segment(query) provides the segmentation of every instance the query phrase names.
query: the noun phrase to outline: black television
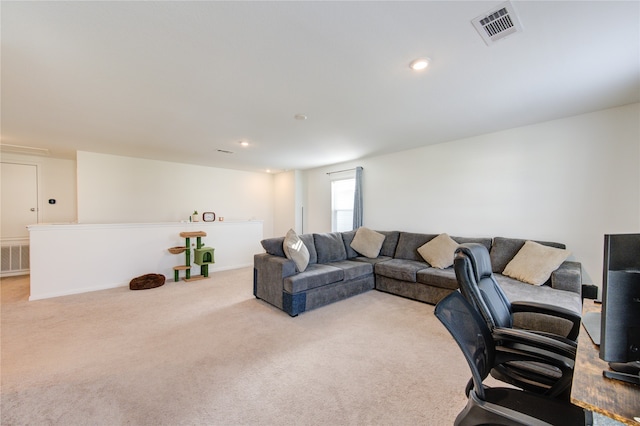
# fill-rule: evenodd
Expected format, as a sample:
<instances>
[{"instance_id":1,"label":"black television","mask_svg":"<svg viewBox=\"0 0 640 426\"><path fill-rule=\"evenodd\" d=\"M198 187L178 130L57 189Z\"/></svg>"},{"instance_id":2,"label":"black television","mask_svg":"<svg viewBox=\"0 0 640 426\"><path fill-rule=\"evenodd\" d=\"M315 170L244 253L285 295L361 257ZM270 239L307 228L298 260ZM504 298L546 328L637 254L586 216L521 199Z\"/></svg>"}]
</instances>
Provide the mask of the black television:
<instances>
[{"instance_id":1,"label":"black television","mask_svg":"<svg viewBox=\"0 0 640 426\"><path fill-rule=\"evenodd\" d=\"M630 374L639 378L640 362L640 234L605 234L604 239L604 250L601 327L599 357L608 362L611 368L616 371ZM606 376L620 379L619 375L605 371Z\"/></svg>"}]
</instances>

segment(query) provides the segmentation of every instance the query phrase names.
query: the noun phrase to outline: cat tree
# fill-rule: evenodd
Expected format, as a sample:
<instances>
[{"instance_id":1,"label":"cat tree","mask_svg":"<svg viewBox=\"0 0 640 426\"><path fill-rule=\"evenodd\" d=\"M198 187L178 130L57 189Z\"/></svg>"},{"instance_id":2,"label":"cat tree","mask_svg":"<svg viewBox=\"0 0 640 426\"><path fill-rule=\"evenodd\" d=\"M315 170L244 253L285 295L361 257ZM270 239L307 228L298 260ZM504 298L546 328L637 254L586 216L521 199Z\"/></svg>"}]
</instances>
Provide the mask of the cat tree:
<instances>
[{"instance_id":1,"label":"cat tree","mask_svg":"<svg viewBox=\"0 0 640 426\"><path fill-rule=\"evenodd\" d=\"M179 271L184 270L186 275L184 281L191 281L208 278L208 265L215 263L214 256L214 248L208 247L204 247L200 238L208 236L205 231L197 231L195 232L181 232L180 237L185 238L185 247L173 247L168 250L174 254L185 252L185 265L174 266L174 282L179 281ZM194 263L200 266L201 275L191 276L191 238L197 238L196 247L194 251Z\"/></svg>"}]
</instances>

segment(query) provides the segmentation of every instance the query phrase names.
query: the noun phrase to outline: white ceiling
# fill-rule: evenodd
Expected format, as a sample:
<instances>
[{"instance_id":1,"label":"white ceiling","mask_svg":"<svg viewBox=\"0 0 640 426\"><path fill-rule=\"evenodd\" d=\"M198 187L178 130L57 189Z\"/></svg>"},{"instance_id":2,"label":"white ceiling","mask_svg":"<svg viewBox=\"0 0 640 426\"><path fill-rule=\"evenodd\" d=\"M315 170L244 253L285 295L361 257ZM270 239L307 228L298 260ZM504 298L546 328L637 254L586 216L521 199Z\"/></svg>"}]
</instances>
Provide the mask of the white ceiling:
<instances>
[{"instance_id":1,"label":"white ceiling","mask_svg":"<svg viewBox=\"0 0 640 426\"><path fill-rule=\"evenodd\" d=\"M304 169L443 142L640 101L640 1L513 1L524 31L487 47L470 22L502 1L344 2L19 2L1 1L2 143L49 149L53 157L72 157L80 150L254 171ZM418 56L429 56L433 62L425 72L415 73L407 65ZM298 112L309 116L305 122L293 119ZM239 140L249 141L250 148L240 147Z\"/></svg>"}]
</instances>

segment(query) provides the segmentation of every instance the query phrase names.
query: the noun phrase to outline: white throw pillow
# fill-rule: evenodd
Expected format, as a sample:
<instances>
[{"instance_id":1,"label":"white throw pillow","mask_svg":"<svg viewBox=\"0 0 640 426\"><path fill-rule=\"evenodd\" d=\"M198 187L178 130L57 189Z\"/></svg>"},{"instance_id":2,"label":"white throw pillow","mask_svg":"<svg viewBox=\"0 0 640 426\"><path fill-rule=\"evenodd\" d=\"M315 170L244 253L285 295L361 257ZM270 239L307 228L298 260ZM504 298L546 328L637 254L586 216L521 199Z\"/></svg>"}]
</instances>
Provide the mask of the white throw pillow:
<instances>
[{"instance_id":1,"label":"white throw pillow","mask_svg":"<svg viewBox=\"0 0 640 426\"><path fill-rule=\"evenodd\" d=\"M359 227L350 245L355 251L369 258L377 258L381 249L385 239L385 235L364 227Z\"/></svg>"},{"instance_id":2,"label":"white throw pillow","mask_svg":"<svg viewBox=\"0 0 640 426\"><path fill-rule=\"evenodd\" d=\"M303 272L308 265L310 256L307 248L304 243L292 228L286 234L283 244L283 249L287 258L293 260L299 272Z\"/></svg>"},{"instance_id":3,"label":"white throw pillow","mask_svg":"<svg viewBox=\"0 0 640 426\"><path fill-rule=\"evenodd\" d=\"M567 250L547 246L531 241L526 241L524 245L516 255L506 266L502 274L527 283L535 285L542 285L548 280L552 272L556 270L569 256L571 252Z\"/></svg>"},{"instance_id":4,"label":"white throw pillow","mask_svg":"<svg viewBox=\"0 0 640 426\"><path fill-rule=\"evenodd\" d=\"M417 250L421 257L433 267L441 269L445 269L453 265L455 252L459 245L456 241L451 238L448 234L444 233L434 238L423 245Z\"/></svg>"}]
</instances>

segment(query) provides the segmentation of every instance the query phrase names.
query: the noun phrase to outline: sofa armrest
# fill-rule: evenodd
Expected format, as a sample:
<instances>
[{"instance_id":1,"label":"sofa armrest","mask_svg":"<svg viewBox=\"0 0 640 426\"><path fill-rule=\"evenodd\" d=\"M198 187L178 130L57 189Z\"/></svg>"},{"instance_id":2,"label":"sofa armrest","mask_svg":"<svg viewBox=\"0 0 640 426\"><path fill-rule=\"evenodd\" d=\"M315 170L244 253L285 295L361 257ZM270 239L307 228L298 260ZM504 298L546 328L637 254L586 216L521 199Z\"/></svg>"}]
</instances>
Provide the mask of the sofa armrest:
<instances>
[{"instance_id":1,"label":"sofa armrest","mask_svg":"<svg viewBox=\"0 0 640 426\"><path fill-rule=\"evenodd\" d=\"M296 274L297 272L295 264L293 261L285 257L267 254L258 254L254 256L254 265L260 264L264 267L278 271L278 276L282 279ZM260 258L261 262L255 262L255 258Z\"/></svg>"},{"instance_id":2,"label":"sofa armrest","mask_svg":"<svg viewBox=\"0 0 640 426\"><path fill-rule=\"evenodd\" d=\"M254 295L258 298L266 301L281 309L283 305L282 298L284 277L285 278L296 274L295 262L284 257L262 253L254 255Z\"/></svg>"},{"instance_id":3,"label":"sofa armrest","mask_svg":"<svg viewBox=\"0 0 640 426\"><path fill-rule=\"evenodd\" d=\"M581 263L573 261L565 261L560 266L560 267L551 274L551 287L555 289L573 292L579 295L581 294L582 288Z\"/></svg>"}]
</instances>

